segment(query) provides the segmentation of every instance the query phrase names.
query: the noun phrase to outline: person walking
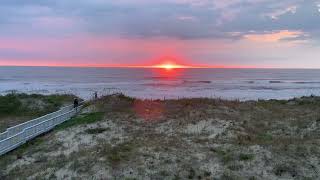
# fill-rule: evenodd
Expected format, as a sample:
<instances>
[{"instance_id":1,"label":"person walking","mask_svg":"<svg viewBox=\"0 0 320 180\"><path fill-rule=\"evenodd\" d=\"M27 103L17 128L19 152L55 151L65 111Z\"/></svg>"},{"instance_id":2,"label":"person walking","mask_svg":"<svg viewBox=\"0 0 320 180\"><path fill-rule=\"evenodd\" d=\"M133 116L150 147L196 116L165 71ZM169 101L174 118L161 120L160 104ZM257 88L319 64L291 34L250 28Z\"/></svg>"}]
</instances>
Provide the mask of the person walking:
<instances>
[{"instance_id":1,"label":"person walking","mask_svg":"<svg viewBox=\"0 0 320 180\"><path fill-rule=\"evenodd\" d=\"M79 102L77 98L75 98L74 101L74 107L76 110L77 112L78 110Z\"/></svg>"},{"instance_id":2,"label":"person walking","mask_svg":"<svg viewBox=\"0 0 320 180\"><path fill-rule=\"evenodd\" d=\"M97 100L98 98L98 93L96 91L94 94L94 99Z\"/></svg>"}]
</instances>

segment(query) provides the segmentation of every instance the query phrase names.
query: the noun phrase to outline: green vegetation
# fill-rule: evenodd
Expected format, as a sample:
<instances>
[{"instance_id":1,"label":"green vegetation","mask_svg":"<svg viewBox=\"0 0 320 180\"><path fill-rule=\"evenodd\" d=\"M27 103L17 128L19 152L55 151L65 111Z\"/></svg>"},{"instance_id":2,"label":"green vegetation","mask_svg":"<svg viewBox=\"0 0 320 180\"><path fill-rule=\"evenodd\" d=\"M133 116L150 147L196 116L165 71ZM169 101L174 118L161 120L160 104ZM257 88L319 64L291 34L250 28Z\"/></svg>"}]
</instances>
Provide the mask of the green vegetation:
<instances>
[{"instance_id":1,"label":"green vegetation","mask_svg":"<svg viewBox=\"0 0 320 180\"><path fill-rule=\"evenodd\" d=\"M234 153L229 150L224 150L221 148L213 148L215 149L211 149L211 151L217 154L221 159L224 164L228 164L228 163L233 161L236 160L236 157Z\"/></svg>"},{"instance_id":2,"label":"green vegetation","mask_svg":"<svg viewBox=\"0 0 320 180\"><path fill-rule=\"evenodd\" d=\"M105 96L101 97L98 101L95 102L95 106L99 111L107 113L113 113L111 114L118 113L128 113L132 112L133 106L135 102L135 98L133 98L126 96L122 94L115 94L113 95Z\"/></svg>"},{"instance_id":3,"label":"green vegetation","mask_svg":"<svg viewBox=\"0 0 320 180\"><path fill-rule=\"evenodd\" d=\"M275 166L274 169L274 173L278 176L283 176L284 174L288 174L292 177L296 177L298 174L296 167L294 164L279 164Z\"/></svg>"},{"instance_id":4,"label":"green vegetation","mask_svg":"<svg viewBox=\"0 0 320 180\"><path fill-rule=\"evenodd\" d=\"M11 95L1 96L0 97L0 116L5 116L9 115L16 114L26 111L26 110L21 107L22 105L22 104L18 98L17 96L13 95L9 94Z\"/></svg>"},{"instance_id":5,"label":"green vegetation","mask_svg":"<svg viewBox=\"0 0 320 180\"><path fill-rule=\"evenodd\" d=\"M87 129L85 132L89 134L100 134L108 130L110 130L110 128L95 128L91 129Z\"/></svg>"},{"instance_id":6,"label":"green vegetation","mask_svg":"<svg viewBox=\"0 0 320 180\"><path fill-rule=\"evenodd\" d=\"M319 136L320 120L320 99L316 97L306 97L293 99L288 101L282 100L246 101L246 102L204 98L172 100L143 100L131 98L121 94L115 94L87 103L83 111L88 113L81 114L56 128L61 132L52 131L51 135L29 146L17 150L0 159L0 167L5 167L0 172L0 179L16 179L20 177L52 177L57 179L68 178L94 178L98 179L102 176L110 175L108 179L123 179L127 178L144 179L224 179L229 180L240 179L318 179L320 152ZM194 127L198 127L203 133L194 135ZM73 130L65 129L74 126ZM64 173L65 177L58 176Z\"/></svg>"},{"instance_id":7,"label":"green vegetation","mask_svg":"<svg viewBox=\"0 0 320 180\"><path fill-rule=\"evenodd\" d=\"M269 142L273 140L273 138L271 134L259 134L257 137L257 139L263 142Z\"/></svg>"},{"instance_id":8,"label":"green vegetation","mask_svg":"<svg viewBox=\"0 0 320 180\"><path fill-rule=\"evenodd\" d=\"M242 178L238 177L230 172L228 171L224 172L224 173L220 178L220 180L242 180Z\"/></svg>"},{"instance_id":9,"label":"green vegetation","mask_svg":"<svg viewBox=\"0 0 320 180\"><path fill-rule=\"evenodd\" d=\"M45 139L43 138L44 134L43 136L41 136L29 141L22 145L18 148L9 153L10 154L14 154L15 159L20 159L24 156L22 155L28 151L30 154L30 152L35 153L39 147L39 146L45 142ZM0 156L0 167L3 167L8 161L12 160L12 156Z\"/></svg>"},{"instance_id":10,"label":"green vegetation","mask_svg":"<svg viewBox=\"0 0 320 180\"><path fill-rule=\"evenodd\" d=\"M57 110L63 105L67 103L71 103L75 97L76 96L70 95L48 95L48 96L36 94L26 95L28 94L8 94L4 96L0 96L0 117L11 116L40 116Z\"/></svg>"},{"instance_id":11,"label":"green vegetation","mask_svg":"<svg viewBox=\"0 0 320 180\"><path fill-rule=\"evenodd\" d=\"M189 171L188 179L194 179L196 175L196 173L194 169L192 167Z\"/></svg>"},{"instance_id":12,"label":"green vegetation","mask_svg":"<svg viewBox=\"0 0 320 180\"><path fill-rule=\"evenodd\" d=\"M126 94L121 93L117 95L119 99L120 99L132 102L136 100L135 98L128 96L124 95Z\"/></svg>"},{"instance_id":13,"label":"green vegetation","mask_svg":"<svg viewBox=\"0 0 320 180\"><path fill-rule=\"evenodd\" d=\"M0 132L5 130L7 128L44 115L58 110L63 106L67 105L72 103L75 96L73 95L48 95L30 94L32 95L24 94L18 94L12 93L0 97Z\"/></svg>"},{"instance_id":14,"label":"green vegetation","mask_svg":"<svg viewBox=\"0 0 320 180\"><path fill-rule=\"evenodd\" d=\"M254 155L252 154L247 154L241 153L239 156L239 160L242 161L249 161L254 159Z\"/></svg>"},{"instance_id":15,"label":"green vegetation","mask_svg":"<svg viewBox=\"0 0 320 180\"><path fill-rule=\"evenodd\" d=\"M123 161L128 161L133 154L137 146L138 145L132 142L125 142L112 147L109 144L104 146L104 148L103 153L112 164L116 164L119 163Z\"/></svg>"},{"instance_id":16,"label":"green vegetation","mask_svg":"<svg viewBox=\"0 0 320 180\"><path fill-rule=\"evenodd\" d=\"M99 121L103 119L104 113L100 112L96 112L94 113L86 113L78 115L78 116L71 119L59 125L54 129L58 130L62 130L73 126L84 124L88 124L93 123Z\"/></svg>"}]
</instances>

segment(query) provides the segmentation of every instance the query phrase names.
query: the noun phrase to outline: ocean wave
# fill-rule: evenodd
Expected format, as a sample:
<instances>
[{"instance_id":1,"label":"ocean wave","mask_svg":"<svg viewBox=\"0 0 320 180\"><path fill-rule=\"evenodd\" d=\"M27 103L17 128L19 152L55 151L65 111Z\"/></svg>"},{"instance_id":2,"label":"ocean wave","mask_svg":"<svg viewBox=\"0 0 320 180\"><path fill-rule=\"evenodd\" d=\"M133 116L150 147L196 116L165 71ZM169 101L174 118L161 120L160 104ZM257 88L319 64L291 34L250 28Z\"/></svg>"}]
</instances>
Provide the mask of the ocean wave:
<instances>
[{"instance_id":1,"label":"ocean wave","mask_svg":"<svg viewBox=\"0 0 320 180\"><path fill-rule=\"evenodd\" d=\"M320 84L320 81L292 81L294 82L290 81L286 82L287 81L272 80L268 82L271 84L275 84L286 83L301 84Z\"/></svg>"},{"instance_id":2,"label":"ocean wave","mask_svg":"<svg viewBox=\"0 0 320 180\"><path fill-rule=\"evenodd\" d=\"M256 82L254 81L244 81L249 84L254 84Z\"/></svg>"},{"instance_id":3,"label":"ocean wave","mask_svg":"<svg viewBox=\"0 0 320 180\"><path fill-rule=\"evenodd\" d=\"M166 83L143 83L145 84L141 84L145 86L156 87L178 87L179 85L178 84Z\"/></svg>"},{"instance_id":4,"label":"ocean wave","mask_svg":"<svg viewBox=\"0 0 320 180\"><path fill-rule=\"evenodd\" d=\"M148 79L161 80L165 80L170 78L171 77L163 76L153 76L151 77L146 77L143 79Z\"/></svg>"},{"instance_id":5,"label":"ocean wave","mask_svg":"<svg viewBox=\"0 0 320 180\"><path fill-rule=\"evenodd\" d=\"M269 81L270 84L275 84L284 83L286 82L275 80Z\"/></svg>"},{"instance_id":6,"label":"ocean wave","mask_svg":"<svg viewBox=\"0 0 320 180\"><path fill-rule=\"evenodd\" d=\"M295 84L320 84L320 82L317 82L313 81L315 82L309 81L298 81L296 82L292 82Z\"/></svg>"},{"instance_id":7,"label":"ocean wave","mask_svg":"<svg viewBox=\"0 0 320 180\"><path fill-rule=\"evenodd\" d=\"M197 83L206 84L210 84L211 82L212 81L199 80L199 81L185 80L184 79L183 83L191 83L189 84Z\"/></svg>"},{"instance_id":8,"label":"ocean wave","mask_svg":"<svg viewBox=\"0 0 320 180\"><path fill-rule=\"evenodd\" d=\"M0 78L0 81L10 81L11 79Z\"/></svg>"},{"instance_id":9,"label":"ocean wave","mask_svg":"<svg viewBox=\"0 0 320 180\"><path fill-rule=\"evenodd\" d=\"M279 88L264 86L261 86L257 87L252 87L248 89L257 90L270 90L277 91L286 89L284 88Z\"/></svg>"}]
</instances>

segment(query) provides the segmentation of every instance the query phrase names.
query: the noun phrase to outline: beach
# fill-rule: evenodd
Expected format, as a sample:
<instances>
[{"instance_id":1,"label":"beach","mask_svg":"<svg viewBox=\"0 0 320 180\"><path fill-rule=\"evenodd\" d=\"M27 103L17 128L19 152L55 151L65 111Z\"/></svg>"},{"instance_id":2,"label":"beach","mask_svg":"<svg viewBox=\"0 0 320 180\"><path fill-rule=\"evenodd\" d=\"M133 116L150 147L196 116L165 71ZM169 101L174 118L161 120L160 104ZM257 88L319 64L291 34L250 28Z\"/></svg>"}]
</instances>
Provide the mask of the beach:
<instances>
[{"instance_id":1,"label":"beach","mask_svg":"<svg viewBox=\"0 0 320 180\"><path fill-rule=\"evenodd\" d=\"M84 99L88 99L92 98L94 92L98 92L99 96L117 93L123 93L130 96L145 99L172 99L201 97L245 100L272 99L290 99L296 97L315 95L320 95L320 70L306 69L204 69L194 69L190 68L182 69L136 68L74 68L52 67L0 67L0 94L5 94L14 91L19 93L53 94L73 94Z\"/></svg>"},{"instance_id":2,"label":"beach","mask_svg":"<svg viewBox=\"0 0 320 180\"><path fill-rule=\"evenodd\" d=\"M0 158L0 179L13 179L21 177L55 179L116 179L282 179L318 179L320 170L319 162L320 158L319 140L320 124L320 98L315 96L304 97L287 100L269 100L249 101L229 100L205 98L192 98L165 100L145 100L129 97L122 94L116 94L103 97L97 100L88 102L78 116L60 125L50 132L29 142L25 145L5 155Z\"/></svg>"},{"instance_id":3,"label":"beach","mask_svg":"<svg viewBox=\"0 0 320 180\"><path fill-rule=\"evenodd\" d=\"M79 180L284 180L320 180L320 0L114 0L33 0L27 1L1 0L0 11L0 180Z\"/></svg>"}]
</instances>

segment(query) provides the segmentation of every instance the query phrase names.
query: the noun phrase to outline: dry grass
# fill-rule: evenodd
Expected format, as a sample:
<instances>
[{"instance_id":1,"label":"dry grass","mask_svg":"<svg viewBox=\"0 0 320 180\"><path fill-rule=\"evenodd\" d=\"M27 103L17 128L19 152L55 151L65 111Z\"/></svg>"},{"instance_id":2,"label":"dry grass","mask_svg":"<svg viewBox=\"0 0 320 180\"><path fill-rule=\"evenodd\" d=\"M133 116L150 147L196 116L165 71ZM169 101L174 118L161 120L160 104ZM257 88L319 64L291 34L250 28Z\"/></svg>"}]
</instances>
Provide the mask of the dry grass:
<instances>
[{"instance_id":1,"label":"dry grass","mask_svg":"<svg viewBox=\"0 0 320 180\"><path fill-rule=\"evenodd\" d=\"M58 110L63 106L68 105L72 103L75 96L73 95L47 95L49 96L34 94L29 95L27 94L19 94L11 93L13 94L8 94L4 96L0 96L0 132L4 131L8 128L32 119Z\"/></svg>"},{"instance_id":2,"label":"dry grass","mask_svg":"<svg viewBox=\"0 0 320 180\"><path fill-rule=\"evenodd\" d=\"M54 131L43 137L37 138L39 142L12 152L0 159L2 170L0 171L1 179L9 179L21 177L32 177L60 179L70 178L123 179L252 179L319 179L320 165L320 145L319 137L320 127L320 105L318 97L306 97L284 101L271 100L267 101L252 101L244 102L213 99L150 100L141 100L119 95L105 96L97 101L89 104L85 110L86 114L81 115L64 129L60 131ZM187 128L198 127L197 133L188 133ZM91 109L94 116L87 116ZM96 118L96 114L101 114L100 118Z\"/></svg>"}]
</instances>

